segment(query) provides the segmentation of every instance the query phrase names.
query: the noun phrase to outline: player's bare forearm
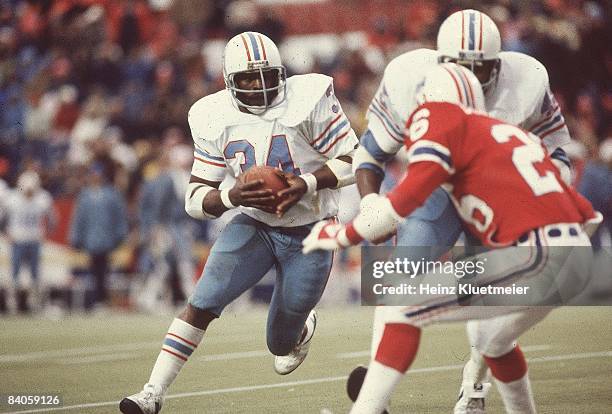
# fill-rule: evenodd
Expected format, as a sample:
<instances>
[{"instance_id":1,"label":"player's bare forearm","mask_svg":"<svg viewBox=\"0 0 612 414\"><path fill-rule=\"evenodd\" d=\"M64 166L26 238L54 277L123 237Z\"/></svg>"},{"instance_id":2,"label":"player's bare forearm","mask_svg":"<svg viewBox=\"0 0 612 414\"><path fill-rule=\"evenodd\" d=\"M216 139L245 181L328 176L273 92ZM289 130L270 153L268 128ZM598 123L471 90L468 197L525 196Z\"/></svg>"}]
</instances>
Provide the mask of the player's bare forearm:
<instances>
[{"instance_id":1,"label":"player's bare forearm","mask_svg":"<svg viewBox=\"0 0 612 414\"><path fill-rule=\"evenodd\" d=\"M323 165L322 167L314 171L313 174L317 180L317 190L328 188L335 188L338 184L338 180L336 176L327 165ZM352 158L349 156L341 156L336 159L346 162L349 166L352 162Z\"/></svg>"},{"instance_id":2,"label":"player's bare forearm","mask_svg":"<svg viewBox=\"0 0 612 414\"><path fill-rule=\"evenodd\" d=\"M223 205L220 195L220 191L218 189L220 182L216 182L203 179L193 175L191 175L190 179L190 183L200 183L214 188L217 190L210 191L204 198L202 202L202 208L210 214L218 217L229 209Z\"/></svg>"},{"instance_id":3,"label":"player's bare forearm","mask_svg":"<svg viewBox=\"0 0 612 414\"><path fill-rule=\"evenodd\" d=\"M383 178L378 174L370 169L360 168L355 172L356 181L359 192L362 198L369 194L374 193L379 193L381 185Z\"/></svg>"}]
</instances>

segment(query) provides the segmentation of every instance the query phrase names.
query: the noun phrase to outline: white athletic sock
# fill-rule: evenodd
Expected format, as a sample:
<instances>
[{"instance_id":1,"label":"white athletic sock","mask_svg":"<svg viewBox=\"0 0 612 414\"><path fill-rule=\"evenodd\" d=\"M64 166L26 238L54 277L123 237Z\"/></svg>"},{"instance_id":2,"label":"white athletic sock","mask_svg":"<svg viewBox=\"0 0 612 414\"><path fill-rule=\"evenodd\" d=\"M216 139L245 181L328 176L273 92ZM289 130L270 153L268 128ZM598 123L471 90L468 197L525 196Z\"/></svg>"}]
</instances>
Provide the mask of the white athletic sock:
<instances>
[{"instance_id":1,"label":"white athletic sock","mask_svg":"<svg viewBox=\"0 0 612 414\"><path fill-rule=\"evenodd\" d=\"M468 385L472 385L484 382L486 378L486 375L488 370L488 366L486 362L480 353L473 347L472 347L470 360L466 364L464 368L463 375L463 384Z\"/></svg>"},{"instance_id":2,"label":"white athletic sock","mask_svg":"<svg viewBox=\"0 0 612 414\"><path fill-rule=\"evenodd\" d=\"M527 372L521 379L506 383L496 379L497 387L505 406L507 414L535 414L536 412L535 403L530 384Z\"/></svg>"},{"instance_id":3,"label":"white athletic sock","mask_svg":"<svg viewBox=\"0 0 612 414\"><path fill-rule=\"evenodd\" d=\"M384 365L372 359L369 365L367 374L357 400L351 409L350 414L378 414L387 408L392 393L396 386L404 376L404 374L394 369Z\"/></svg>"},{"instance_id":4,"label":"white athletic sock","mask_svg":"<svg viewBox=\"0 0 612 414\"><path fill-rule=\"evenodd\" d=\"M189 357L201 341L205 331L197 328L180 319L175 318L171 324L162 345L162 348L151 373L148 384L158 387L165 393L168 388L175 379L183 366Z\"/></svg>"}]
</instances>

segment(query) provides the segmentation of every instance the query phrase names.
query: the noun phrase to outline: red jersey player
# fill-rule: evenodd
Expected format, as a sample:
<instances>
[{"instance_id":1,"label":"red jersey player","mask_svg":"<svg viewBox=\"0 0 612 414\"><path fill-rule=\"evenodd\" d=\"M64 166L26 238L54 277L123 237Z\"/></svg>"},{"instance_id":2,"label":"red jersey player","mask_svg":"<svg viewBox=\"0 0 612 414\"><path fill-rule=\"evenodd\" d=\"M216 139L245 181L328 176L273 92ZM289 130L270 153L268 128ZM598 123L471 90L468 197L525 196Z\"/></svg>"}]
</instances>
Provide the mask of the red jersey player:
<instances>
[{"instance_id":1,"label":"red jersey player","mask_svg":"<svg viewBox=\"0 0 612 414\"><path fill-rule=\"evenodd\" d=\"M563 182L556 167L548 156L538 137L517 127L489 117L464 105L432 100L434 95L430 93L431 97L415 110L408 121L405 143L408 151L408 174L386 197L374 194L368 196L372 199L354 220L345 227L323 222L313 229L308 239L304 241L305 253L317 249L331 249L357 244L364 240L376 240L393 231L399 219L408 215L422 204L434 189L442 185L450 194L462 219L471 233L489 247L511 246L523 233L554 223L584 223L596 216L588 201ZM453 80L465 77L467 72L452 64L442 64L435 69L445 71L454 67L446 76ZM468 96L476 94L473 85L463 82L471 87L462 92ZM458 96L464 96L457 85Z\"/></svg>"},{"instance_id":2,"label":"red jersey player","mask_svg":"<svg viewBox=\"0 0 612 414\"><path fill-rule=\"evenodd\" d=\"M423 104L409 119L410 133L406 143L410 168L408 176L387 196L398 215L406 216L422 204L434 189L444 184L464 222L472 233L485 245L495 247L511 244L527 231L554 223L582 223L593 216L593 211L588 201L561 180L558 170L546 153L538 137L519 128L450 103L432 102ZM354 240L359 238L358 234L350 232Z\"/></svg>"},{"instance_id":3,"label":"red jersey player","mask_svg":"<svg viewBox=\"0 0 612 414\"><path fill-rule=\"evenodd\" d=\"M387 196L371 194L363 198L360 214L346 226L328 222L318 223L304 241L304 253L319 249L328 250L380 239L393 232L400 220L421 205L433 190L442 185L450 195L467 229L485 245L493 249L478 256L488 262L483 279L487 285L503 285L510 275L530 281L537 275L541 280L556 281L559 287L574 295L582 290L592 256L588 237L582 226L599 220L589 202L565 184L537 137L476 110L484 100L479 84L470 71L455 64L442 64L431 70L425 77L421 94L424 102L409 117L405 142L408 152L408 174ZM351 413L383 413L394 388L412 363L419 346L421 328L436 322L494 318L516 312L528 312L529 306L464 306L456 299L443 295L438 298L427 297L419 305L378 307L376 311L372 357L359 395ZM507 412L536 413L524 357L517 346L503 354L484 357L495 378ZM508 338L516 338L533 325L515 324L509 319L506 328ZM487 329L477 329L475 342L488 342L492 334ZM436 274L425 274L422 280L436 280ZM579 250L568 246L586 246Z\"/></svg>"}]
</instances>

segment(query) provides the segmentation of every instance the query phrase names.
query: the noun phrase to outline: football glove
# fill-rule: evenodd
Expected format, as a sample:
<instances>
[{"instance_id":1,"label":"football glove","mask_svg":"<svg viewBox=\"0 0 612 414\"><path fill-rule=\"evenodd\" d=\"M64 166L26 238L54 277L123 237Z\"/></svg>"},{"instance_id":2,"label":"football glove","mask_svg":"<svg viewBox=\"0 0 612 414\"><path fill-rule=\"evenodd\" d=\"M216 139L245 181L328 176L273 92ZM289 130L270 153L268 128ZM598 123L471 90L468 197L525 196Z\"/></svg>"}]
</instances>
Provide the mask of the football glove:
<instances>
[{"instance_id":1,"label":"football glove","mask_svg":"<svg viewBox=\"0 0 612 414\"><path fill-rule=\"evenodd\" d=\"M387 197L372 193L364 197L360 204L360 212L353 221L346 226L329 221L317 223L303 242L303 254L316 250L333 250L359 244L362 240L375 241L386 238L393 234L402 218L394 209Z\"/></svg>"}]
</instances>

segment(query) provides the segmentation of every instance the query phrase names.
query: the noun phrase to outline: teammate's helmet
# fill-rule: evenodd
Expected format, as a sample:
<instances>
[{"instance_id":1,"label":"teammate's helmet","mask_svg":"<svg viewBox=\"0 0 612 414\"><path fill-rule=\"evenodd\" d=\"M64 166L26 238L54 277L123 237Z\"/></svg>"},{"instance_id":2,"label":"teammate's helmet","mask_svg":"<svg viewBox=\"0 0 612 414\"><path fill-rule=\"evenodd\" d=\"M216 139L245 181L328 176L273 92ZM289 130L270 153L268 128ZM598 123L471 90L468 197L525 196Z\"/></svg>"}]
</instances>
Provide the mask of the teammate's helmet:
<instances>
[{"instance_id":1,"label":"teammate's helmet","mask_svg":"<svg viewBox=\"0 0 612 414\"><path fill-rule=\"evenodd\" d=\"M269 107L277 105L286 98L286 71L281 61L280 54L277 47L271 39L264 35L256 32L244 32L233 37L226 45L223 60L223 71L226 88L230 91L234 101L237 105L257 114L265 112Z\"/></svg>"},{"instance_id":2,"label":"teammate's helmet","mask_svg":"<svg viewBox=\"0 0 612 414\"><path fill-rule=\"evenodd\" d=\"M470 9L453 13L440 26L437 39L437 47L440 54L440 62L453 62L467 67L476 74L485 91L492 87L496 82L500 66L500 60L498 56L501 50L501 40L499 30L491 18L484 13Z\"/></svg>"},{"instance_id":3,"label":"teammate's helmet","mask_svg":"<svg viewBox=\"0 0 612 414\"><path fill-rule=\"evenodd\" d=\"M481 111L485 111L485 105L484 96L481 84L473 73L463 66L452 63L442 63L433 68L426 73L421 88L417 93L417 100L419 104L426 102L448 102L461 105Z\"/></svg>"}]
</instances>

